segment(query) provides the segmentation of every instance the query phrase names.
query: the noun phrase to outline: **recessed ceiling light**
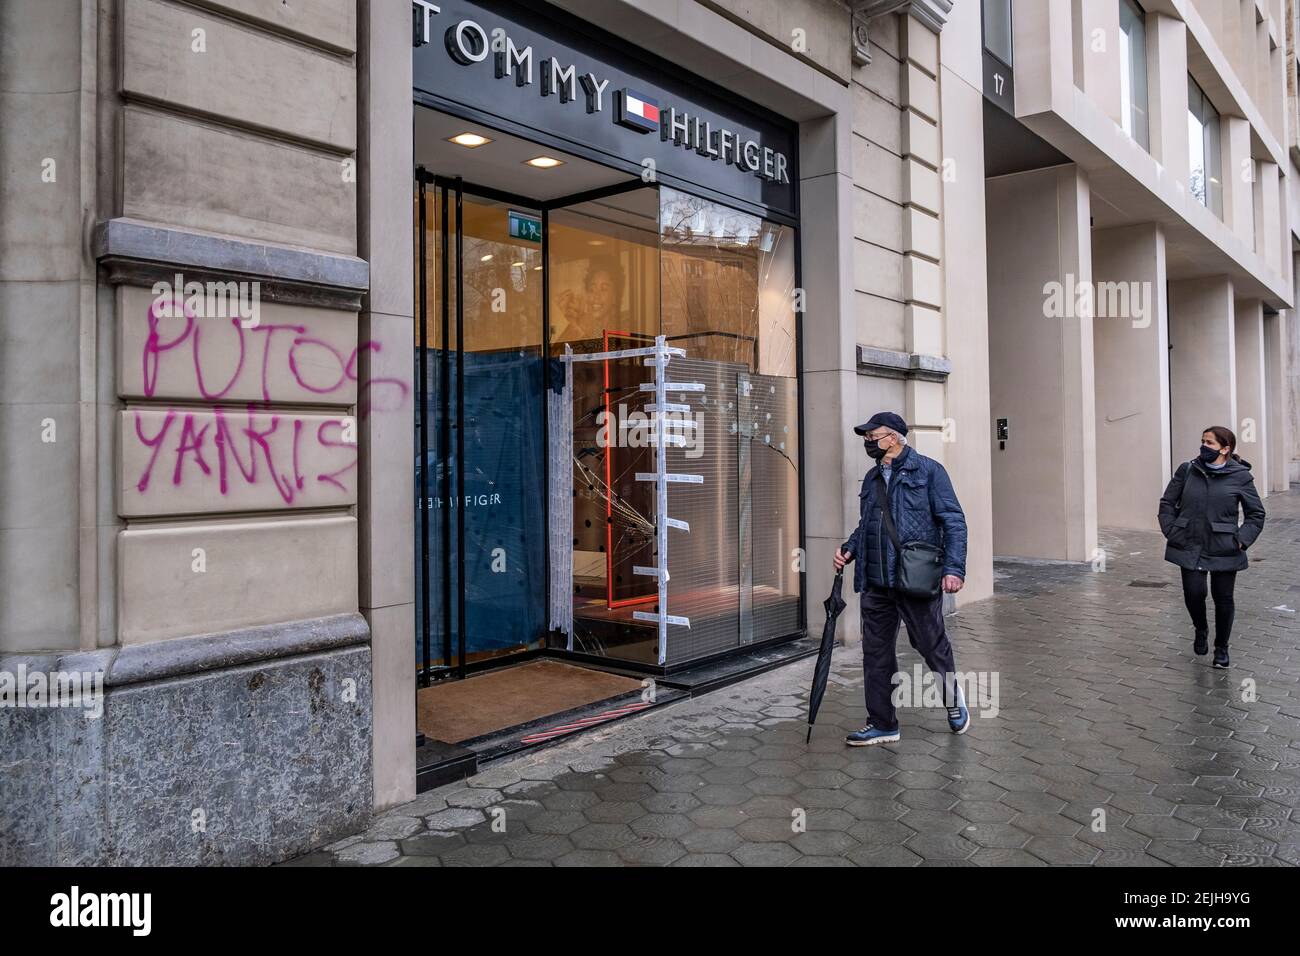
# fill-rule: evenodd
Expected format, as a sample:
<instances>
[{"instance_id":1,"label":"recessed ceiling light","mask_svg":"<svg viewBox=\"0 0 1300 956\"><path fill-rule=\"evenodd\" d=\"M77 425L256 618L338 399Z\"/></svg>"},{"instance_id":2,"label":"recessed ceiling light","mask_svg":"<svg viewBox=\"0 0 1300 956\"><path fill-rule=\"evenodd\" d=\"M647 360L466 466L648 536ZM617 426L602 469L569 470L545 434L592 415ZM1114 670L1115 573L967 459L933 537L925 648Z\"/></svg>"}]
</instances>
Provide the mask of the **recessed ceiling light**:
<instances>
[{"instance_id":1,"label":"recessed ceiling light","mask_svg":"<svg viewBox=\"0 0 1300 956\"><path fill-rule=\"evenodd\" d=\"M516 261L511 264L513 268L523 268L526 264L522 261Z\"/></svg>"},{"instance_id":2,"label":"recessed ceiling light","mask_svg":"<svg viewBox=\"0 0 1300 956\"><path fill-rule=\"evenodd\" d=\"M469 132L464 132L448 139L449 142L468 148L476 148L494 141L480 134Z\"/></svg>"},{"instance_id":3,"label":"recessed ceiling light","mask_svg":"<svg viewBox=\"0 0 1300 956\"><path fill-rule=\"evenodd\" d=\"M487 262L493 259L493 254L486 254L481 257L481 262Z\"/></svg>"},{"instance_id":4,"label":"recessed ceiling light","mask_svg":"<svg viewBox=\"0 0 1300 956\"><path fill-rule=\"evenodd\" d=\"M536 168L540 168L547 169L557 167L563 164L563 161L549 156L538 156L524 162Z\"/></svg>"},{"instance_id":5,"label":"recessed ceiling light","mask_svg":"<svg viewBox=\"0 0 1300 956\"><path fill-rule=\"evenodd\" d=\"M588 241L588 245L593 246L602 246L605 244L604 240L599 240L593 239Z\"/></svg>"},{"instance_id":6,"label":"recessed ceiling light","mask_svg":"<svg viewBox=\"0 0 1300 956\"><path fill-rule=\"evenodd\" d=\"M542 270L542 266L541 265L537 265L533 267L533 271L538 271Z\"/></svg>"}]
</instances>

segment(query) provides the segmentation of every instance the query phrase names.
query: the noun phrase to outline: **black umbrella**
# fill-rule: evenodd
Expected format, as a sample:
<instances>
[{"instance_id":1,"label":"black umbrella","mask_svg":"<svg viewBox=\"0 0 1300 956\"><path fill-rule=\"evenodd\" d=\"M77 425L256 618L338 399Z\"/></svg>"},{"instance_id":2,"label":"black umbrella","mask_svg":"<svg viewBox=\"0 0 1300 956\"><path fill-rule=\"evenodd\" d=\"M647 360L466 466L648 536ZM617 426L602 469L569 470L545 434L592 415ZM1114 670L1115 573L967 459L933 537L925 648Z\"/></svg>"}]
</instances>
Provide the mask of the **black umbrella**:
<instances>
[{"instance_id":1,"label":"black umbrella","mask_svg":"<svg viewBox=\"0 0 1300 956\"><path fill-rule=\"evenodd\" d=\"M839 569L836 573L830 593L823 603L826 611L826 617L810 694L808 718L809 728L806 741L810 743L812 728L825 693L832 656L837 620L840 614L847 605L842 596L843 570Z\"/></svg>"}]
</instances>

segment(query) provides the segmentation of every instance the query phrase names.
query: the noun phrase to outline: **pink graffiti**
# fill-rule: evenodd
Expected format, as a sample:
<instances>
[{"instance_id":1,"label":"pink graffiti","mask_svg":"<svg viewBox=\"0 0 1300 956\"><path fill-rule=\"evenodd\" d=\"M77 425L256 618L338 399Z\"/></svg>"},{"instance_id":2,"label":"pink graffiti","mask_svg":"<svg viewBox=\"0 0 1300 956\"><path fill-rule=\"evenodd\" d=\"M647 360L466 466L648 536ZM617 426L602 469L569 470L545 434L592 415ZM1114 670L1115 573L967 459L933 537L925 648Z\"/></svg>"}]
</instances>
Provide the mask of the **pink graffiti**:
<instances>
[{"instance_id":1,"label":"pink graffiti","mask_svg":"<svg viewBox=\"0 0 1300 956\"><path fill-rule=\"evenodd\" d=\"M296 386L313 395L330 397L346 390L351 382L358 385L357 403L360 419L366 419L372 411L386 411L400 409L410 388L403 380L390 377L367 378L363 383L358 374L359 359L367 352L379 353L382 344L372 341L361 342L346 355L325 341L308 335L306 326L264 323L245 330L238 318L203 323L184 301L177 299L170 309L162 308L163 300L151 302L147 315L148 333L141 353L144 396L155 397L159 372L164 358L172 353L183 355L188 342L194 386L202 398L211 402L225 400L242 376L251 350L255 355L260 347L260 388L262 401L271 402L269 382L275 336L282 331L292 334L284 362ZM222 387L210 388L206 380L202 328L205 323L215 329L232 329L237 345L238 356ZM174 336L168 338L162 327L165 320L182 320L184 324Z\"/></svg>"},{"instance_id":2,"label":"pink graffiti","mask_svg":"<svg viewBox=\"0 0 1300 956\"><path fill-rule=\"evenodd\" d=\"M314 431L305 427L308 420L295 415L273 414L249 403L237 422L228 410L216 405L195 410L168 408L154 435L145 435L141 410L134 411L135 436L151 451L147 464L135 483L136 490L143 495L148 490L160 458L172 465L171 484L178 487L188 482L211 480L214 471L209 456L215 461L218 491L223 498L231 492L236 477L249 487L270 482L286 506L296 503L307 487L308 477L301 472L301 446L305 435L321 449L343 449L342 455L334 454L328 469L315 473L314 481L331 485L346 494L349 490L340 477L357 468L357 444L342 439L347 420L331 418L321 422ZM168 445L167 438L176 429L177 442ZM213 420L198 425L202 418L211 415ZM289 428L280 430L285 420L293 422ZM332 437L326 434L330 428L338 430Z\"/></svg>"}]
</instances>

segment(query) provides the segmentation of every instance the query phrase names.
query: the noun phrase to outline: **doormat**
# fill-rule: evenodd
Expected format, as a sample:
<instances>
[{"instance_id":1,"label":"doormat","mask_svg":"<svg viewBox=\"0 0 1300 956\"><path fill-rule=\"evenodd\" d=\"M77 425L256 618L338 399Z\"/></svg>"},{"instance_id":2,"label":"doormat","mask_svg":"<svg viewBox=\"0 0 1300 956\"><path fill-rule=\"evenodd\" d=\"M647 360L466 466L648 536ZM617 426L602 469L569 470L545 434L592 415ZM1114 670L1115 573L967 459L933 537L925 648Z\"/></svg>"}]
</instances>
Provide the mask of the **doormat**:
<instances>
[{"instance_id":1,"label":"doormat","mask_svg":"<svg viewBox=\"0 0 1300 956\"><path fill-rule=\"evenodd\" d=\"M417 728L431 739L456 744L642 689L640 680L552 660L537 660L476 675L463 680L446 680L417 691Z\"/></svg>"}]
</instances>

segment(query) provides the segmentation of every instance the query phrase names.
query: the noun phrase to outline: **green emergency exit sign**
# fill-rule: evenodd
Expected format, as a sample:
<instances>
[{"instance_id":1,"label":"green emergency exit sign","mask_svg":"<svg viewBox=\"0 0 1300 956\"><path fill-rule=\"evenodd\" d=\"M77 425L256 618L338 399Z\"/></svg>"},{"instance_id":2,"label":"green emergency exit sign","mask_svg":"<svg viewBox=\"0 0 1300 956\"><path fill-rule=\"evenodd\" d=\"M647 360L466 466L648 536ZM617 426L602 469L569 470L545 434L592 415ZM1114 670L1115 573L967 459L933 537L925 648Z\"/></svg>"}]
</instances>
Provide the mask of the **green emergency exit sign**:
<instances>
[{"instance_id":1,"label":"green emergency exit sign","mask_svg":"<svg viewBox=\"0 0 1300 956\"><path fill-rule=\"evenodd\" d=\"M540 243L542 235L541 218L510 209L508 213L509 232L510 238L536 243Z\"/></svg>"}]
</instances>

